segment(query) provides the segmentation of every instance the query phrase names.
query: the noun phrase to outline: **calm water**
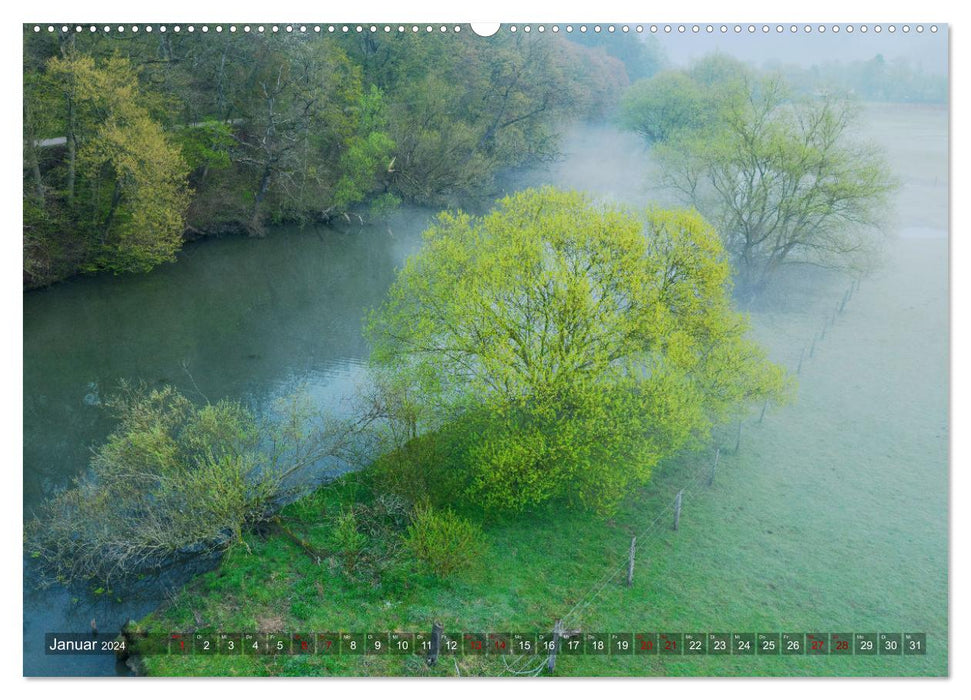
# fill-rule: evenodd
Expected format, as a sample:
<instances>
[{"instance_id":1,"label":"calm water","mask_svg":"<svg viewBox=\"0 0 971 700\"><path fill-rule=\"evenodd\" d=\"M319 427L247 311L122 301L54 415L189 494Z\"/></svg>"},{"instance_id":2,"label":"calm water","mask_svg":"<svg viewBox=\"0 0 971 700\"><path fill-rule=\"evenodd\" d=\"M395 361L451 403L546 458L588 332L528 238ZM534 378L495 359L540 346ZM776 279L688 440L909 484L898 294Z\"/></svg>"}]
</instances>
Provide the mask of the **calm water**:
<instances>
[{"instance_id":1,"label":"calm water","mask_svg":"<svg viewBox=\"0 0 971 700\"><path fill-rule=\"evenodd\" d=\"M318 400L336 406L359 382L367 349L360 330L366 310L379 304L404 259L415 249L431 214L420 210L401 212L388 222L373 226L276 228L264 239L230 238L187 245L177 262L146 275L79 279L24 295L24 511L27 518L34 506L85 468L93 446L103 441L113 425L99 401L123 379L140 379L151 385L169 383L198 400L231 397L259 406L302 385ZM93 617L104 634L116 632L127 617L140 617L155 607L165 594L162 585L119 603L63 590L34 591L29 563L25 563L24 600L24 674L29 675L113 675L117 671L112 657L44 656L43 633L88 630Z\"/></svg>"}]
</instances>

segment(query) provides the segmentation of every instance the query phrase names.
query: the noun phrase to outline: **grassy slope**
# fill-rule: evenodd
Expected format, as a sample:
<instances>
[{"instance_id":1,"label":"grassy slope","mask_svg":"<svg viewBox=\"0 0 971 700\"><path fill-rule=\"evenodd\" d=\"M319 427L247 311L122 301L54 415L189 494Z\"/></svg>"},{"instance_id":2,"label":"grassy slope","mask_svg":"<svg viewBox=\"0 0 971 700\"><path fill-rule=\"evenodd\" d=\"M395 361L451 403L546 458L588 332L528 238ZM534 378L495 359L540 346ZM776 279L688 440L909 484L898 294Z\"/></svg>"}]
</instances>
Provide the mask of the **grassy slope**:
<instances>
[{"instance_id":1,"label":"grassy slope","mask_svg":"<svg viewBox=\"0 0 971 700\"><path fill-rule=\"evenodd\" d=\"M560 657L558 675L940 675L947 674L947 361L946 240L928 239L895 242L887 268L865 282L802 368L798 400L791 406L769 410L763 425L748 421L738 455L723 454L715 486L687 492L680 532L670 530L668 505L679 487L703 474L710 455L696 455L658 471L650 486L609 522L567 513L485 525L490 549L480 567L446 583L397 570L374 582L350 579L336 562L316 562L285 537L249 538L250 552L238 547L218 570L199 578L148 624L158 630L285 631L426 631L437 618L448 631L544 631L623 564L630 534L641 533L660 515L659 527L639 540L637 576L630 591L613 581L567 622L586 631L928 632L927 657ZM148 671L160 675L386 675L430 673L422 663L398 657L295 657L151 657ZM790 309L754 315L756 333L776 359L794 369L800 354L841 296L845 285L835 283L809 303L806 291L789 286ZM353 479L349 485L328 488L288 509L294 529L322 548L328 545L322 515L336 512L339 502L357 497ZM505 670L500 660L481 657L464 657L439 664L431 674L496 674Z\"/></svg>"}]
</instances>

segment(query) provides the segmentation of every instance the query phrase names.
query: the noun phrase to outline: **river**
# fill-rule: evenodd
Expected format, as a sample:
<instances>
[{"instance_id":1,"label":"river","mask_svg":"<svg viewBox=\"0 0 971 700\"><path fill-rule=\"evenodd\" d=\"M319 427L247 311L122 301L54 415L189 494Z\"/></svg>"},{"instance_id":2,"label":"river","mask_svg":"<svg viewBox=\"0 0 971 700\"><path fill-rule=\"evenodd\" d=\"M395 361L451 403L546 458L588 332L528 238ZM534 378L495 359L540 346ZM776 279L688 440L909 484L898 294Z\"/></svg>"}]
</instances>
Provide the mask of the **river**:
<instances>
[{"instance_id":1,"label":"river","mask_svg":"<svg viewBox=\"0 0 971 700\"><path fill-rule=\"evenodd\" d=\"M123 379L141 380L151 385L171 384L198 401L233 397L258 407L301 386L319 403L339 408L341 398L351 394L361 378L367 350L361 331L365 310L379 304L402 262L419 244L420 234L433 214L428 210L404 209L382 224L273 228L264 239L239 237L188 243L174 264L166 264L149 274L74 279L24 296L24 516L54 490L65 486L88 465L92 446L102 442L114 424L100 402ZM44 656L44 632L87 631L93 618L103 634L114 633L128 617L141 617L159 604L167 586L180 585L190 571L177 572L133 597L91 596L58 588L37 592L28 559L24 565L24 675L115 675L114 658L103 656Z\"/></svg>"}]
</instances>

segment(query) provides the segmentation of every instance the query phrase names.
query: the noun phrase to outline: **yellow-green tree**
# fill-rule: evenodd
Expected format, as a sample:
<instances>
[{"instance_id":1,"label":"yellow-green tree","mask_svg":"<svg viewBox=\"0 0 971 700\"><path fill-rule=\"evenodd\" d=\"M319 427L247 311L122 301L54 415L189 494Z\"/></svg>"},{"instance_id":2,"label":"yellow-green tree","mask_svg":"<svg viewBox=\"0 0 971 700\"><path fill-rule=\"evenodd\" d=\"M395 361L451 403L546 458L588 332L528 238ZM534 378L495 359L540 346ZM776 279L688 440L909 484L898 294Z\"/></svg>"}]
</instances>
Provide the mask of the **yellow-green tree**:
<instances>
[{"instance_id":1,"label":"yellow-green tree","mask_svg":"<svg viewBox=\"0 0 971 700\"><path fill-rule=\"evenodd\" d=\"M706 436L713 426L753 401L784 396L786 377L746 335L747 321L732 310L729 296L730 270L717 234L695 212L652 210L640 214L591 202L581 194L546 188L508 196L485 218L443 213L425 235L425 246L404 266L384 305L371 317L372 360L381 386L387 387L391 417L411 423L404 433L414 442L434 442L434 449L421 451L428 473L450 499L461 494L491 509L521 509L554 499L607 513L664 458Z\"/></svg>"},{"instance_id":2,"label":"yellow-green tree","mask_svg":"<svg viewBox=\"0 0 971 700\"><path fill-rule=\"evenodd\" d=\"M226 399L198 406L171 386L148 387L124 383L104 402L118 422L103 444L94 447L89 467L70 486L39 505L25 526L24 543L40 574L40 584L98 582L103 585L130 584L137 577L184 560L227 550L242 540L244 531L270 518L294 493L301 491L305 470L319 467L328 457L348 458L356 433L346 424L314 413L306 397L298 394L283 398L270 414L257 415L237 401Z\"/></svg>"},{"instance_id":3,"label":"yellow-green tree","mask_svg":"<svg viewBox=\"0 0 971 700\"><path fill-rule=\"evenodd\" d=\"M72 229L84 248L82 270L143 271L170 260L181 245L190 193L187 184L188 168L179 149L163 131L162 126L149 115L150 97L139 88L137 76L127 60L115 57L97 64L93 58L71 50L48 60L44 88L60 97L66 146L63 168L54 170L54 175L64 174L57 184L58 203L43 203L47 206L59 205L65 218L60 224Z\"/></svg>"}]
</instances>

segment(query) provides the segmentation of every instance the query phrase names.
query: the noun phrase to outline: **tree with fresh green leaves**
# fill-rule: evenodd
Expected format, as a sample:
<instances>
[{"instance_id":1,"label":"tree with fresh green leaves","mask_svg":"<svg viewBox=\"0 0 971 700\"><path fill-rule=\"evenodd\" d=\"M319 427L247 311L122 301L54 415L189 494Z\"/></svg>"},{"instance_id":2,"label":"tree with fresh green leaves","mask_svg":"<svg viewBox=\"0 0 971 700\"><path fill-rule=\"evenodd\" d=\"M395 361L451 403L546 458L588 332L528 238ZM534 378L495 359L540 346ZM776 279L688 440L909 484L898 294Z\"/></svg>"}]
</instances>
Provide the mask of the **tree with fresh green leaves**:
<instances>
[{"instance_id":1,"label":"tree with fresh green leaves","mask_svg":"<svg viewBox=\"0 0 971 700\"><path fill-rule=\"evenodd\" d=\"M732 56L717 51L705 55L693 62L688 69L687 74L699 85L707 90L723 94L735 94L744 93L746 85L755 75L754 69L742 61Z\"/></svg>"},{"instance_id":2,"label":"tree with fresh green leaves","mask_svg":"<svg viewBox=\"0 0 971 700\"><path fill-rule=\"evenodd\" d=\"M402 454L417 442L430 480L441 478L437 495L462 496L487 508L519 510L554 500L609 513L635 485L643 483L661 460L706 438L713 426L758 400L784 398L787 383L783 371L767 361L762 350L745 336L748 322L731 309L729 268L718 236L695 212L654 210L640 214L592 202L580 194L547 188L521 192L504 199L485 217L443 213L425 235L425 246L406 263L383 306L372 315L368 328L376 377L390 396L386 403L391 419L405 423Z\"/></svg>"},{"instance_id":3,"label":"tree with fresh green leaves","mask_svg":"<svg viewBox=\"0 0 971 700\"><path fill-rule=\"evenodd\" d=\"M232 127L229 123L208 119L198 123L190 124L175 130L175 136L181 148L195 184L203 185L211 171L223 171L231 166L230 151L235 144Z\"/></svg>"},{"instance_id":4,"label":"tree with fresh green leaves","mask_svg":"<svg viewBox=\"0 0 971 700\"><path fill-rule=\"evenodd\" d=\"M722 117L722 112L733 103L744 98L752 71L745 64L727 55L716 53L705 56L693 63L689 69L671 69L634 83L622 96L618 113L618 123L622 129L636 133L650 145L663 142L679 134L689 134L713 127Z\"/></svg>"},{"instance_id":5,"label":"tree with fresh green leaves","mask_svg":"<svg viewBox=\"0 0 971 700\"><path fill-rule=\"evenodd\" d=\"M25 529L25 547L43 576L43 583L123 582L187 558L222 551L240 542L244 531L272 516L285 498L299 488L299 476L328 457L352 458L357 448L355 426L316 415L303 395L282 398L273 410L259 416L238 402L226 399L198 406L170 385L150 390L140 385L125 384L104 403L119 421L104 443L94 449L89 470L75 479L72 485L41 505Z\"/></svg>"},{"instance_id":6,"label":"tree with fresh green leaves","mask_svg":"<svg viewBox=\"0 0 971 700\"><path fill-rule=\"evenodd\" d=\"M627 81L622 62L601 51L587 48L553 35L503 33L486 39L469 34L421 35L395 34L344 37L349 56L361 63L365 80L380 87L388 102L388 131L396 146L391 189L406 200L447 206L489 187L498 169L551 159L558 154L559 121L580 118L601 118L613 105Z\"/></svg>"},{"instance_id":7,"label":"tree with fresh green leaves","mask_svg":"<svg viewBox=\"0 0 971 700\"><path fill-rule=\"evenodd\" d=\"M709 128L682 132L655 150L661 164L663 182L701 212L718 229L738 276L739 292L756 295L783 264L792 263L810 264L839 270L860 271L873 264L880 250L881 233L878 227L895 184L883 156L873 147L849 138L858 107L846 99L828 94L792 102L784 84L772 76L746 82L745 91L721 102L718 120Z\"/></svg>"},{"instance_id":8,"label":"tree with fresh green leaves","mask_svg":"<svg viewBox=\"0 0 971 700\"><path fill-rule=\"evenodd\" d=\"M144 271L173 258L180 246L190 194L187 184L188 169L179 148L149 113L135 73L128 61L117 57L99 62L68 47L64 55L47 60L45 74L31 81L31 88L25 92L25 114L31 116L55 103L66 142L60 167L47 166L47 179L36 166L36 155L31 159L34 199L26 219L25 254L35 236L42 237L52 228L66 229L75 234L82 259L81 270ZM24 130L30 142L26 152L36 154L36 126ZM38 125L51 126L38 119Z\"/></svg>"},{"instance_id":9,"label":"tree with fresh green leaves","mask_svg":"<svg viewBox=\"0 0 971 700\"><path fill-rule=\"evenodd\" d=\"M204 229L243 229L260 236L268 223L288 221L326 221L385 194L387 174L396 147L387 130L387 106L382 91L363 82L361 69L348 57L339 41L304 35L223 35L200 41L178 36L165 50L176 59L150 65L161 74L160 84L171 85L185 122L196 125L229 124L232 142L226 150L231 168L221 170L199 186L193 206L193 226ZM210 132L199 136L220 136L215 152L223 151L222 135ZM384 198L381 203L385 208L394 201Z\"/></svg>"},{"instance_id":10,"label":"tree with fresh green leaves","mask_svg":"<svg viewBox=\"0 0 971 700\"><path fill-rule=\"evenodd\" d=\"M695 130L702 127L711 116L705 90L682 71L666 71L651 78L638 81L629 88L622 97L618 114L618 121L621 128L635 133L649 143L664 141L680 130Z\"/></svg>"}]
</instances>

